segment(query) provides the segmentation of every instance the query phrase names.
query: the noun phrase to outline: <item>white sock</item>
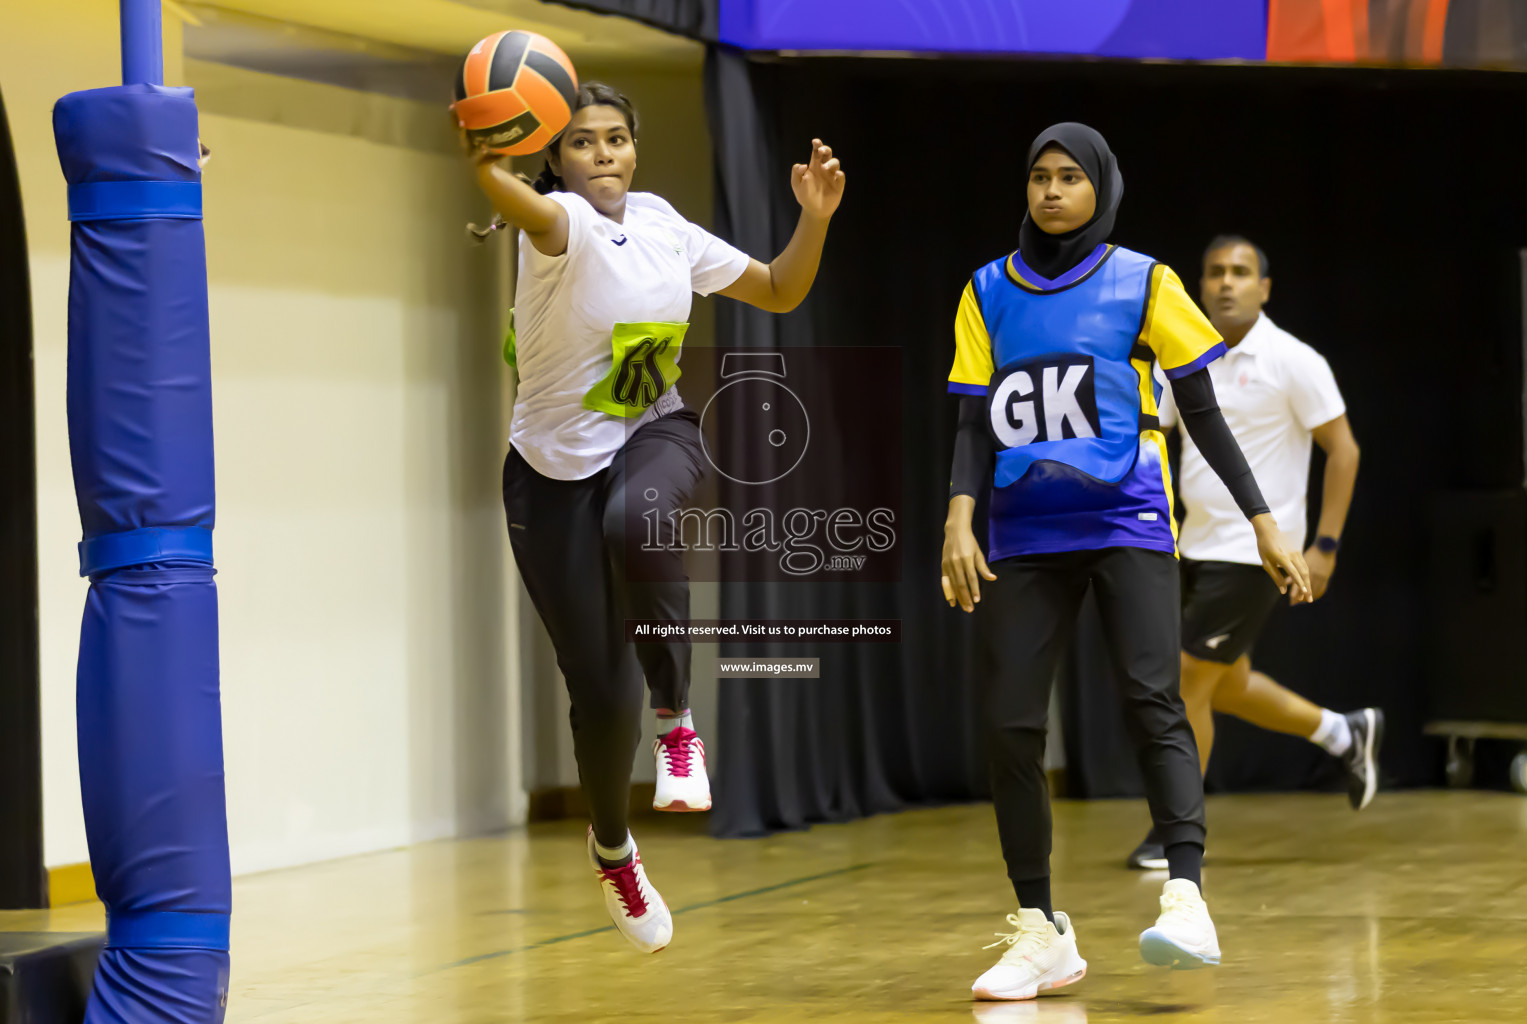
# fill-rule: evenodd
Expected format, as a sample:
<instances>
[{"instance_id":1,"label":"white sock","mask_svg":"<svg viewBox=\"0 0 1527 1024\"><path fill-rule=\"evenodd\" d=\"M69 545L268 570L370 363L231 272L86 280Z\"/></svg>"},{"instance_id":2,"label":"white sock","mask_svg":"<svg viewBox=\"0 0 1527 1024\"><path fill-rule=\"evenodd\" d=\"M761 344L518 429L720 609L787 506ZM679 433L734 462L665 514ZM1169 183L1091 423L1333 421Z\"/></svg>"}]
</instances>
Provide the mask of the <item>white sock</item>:
<instances>
[{"instance_id":1,"label":"white sock","mask_svg":"<svg viewBox=\"0 0 1527 1024\"><path fill-rule=\"evenodd\" d=\"M1352 736L1346 717L1327 709L1322 709L1321 723L1315 732L1309 737L1310 741L1320 746L1334 756L1343 756L1352 746Z\"/></svg>"},{"instance_id":2,"label":"white sock","mask_svg":"<svg viewBox=\"0 0 1527 1024\"><path fill-rule=\"evenodd\" d=\"M683 727L693 730L693 724L690 711L688 709L677 715L666 715L659 713L657 717L657 736L664 736L676 728Z\"/></svg>"},{"instance_id":3,"label":"white sock","mask_svg":"<svg viewBox=\"0 0 1527 1024\"><path fill-rule=\"evenodd\" d=\"M598 858L607 864L614 865L621 864L631 858L635 851L635 844L629 832L622 846L614 848L608 848L595 841L595 851Z\"/></svg>"}]
</instances>

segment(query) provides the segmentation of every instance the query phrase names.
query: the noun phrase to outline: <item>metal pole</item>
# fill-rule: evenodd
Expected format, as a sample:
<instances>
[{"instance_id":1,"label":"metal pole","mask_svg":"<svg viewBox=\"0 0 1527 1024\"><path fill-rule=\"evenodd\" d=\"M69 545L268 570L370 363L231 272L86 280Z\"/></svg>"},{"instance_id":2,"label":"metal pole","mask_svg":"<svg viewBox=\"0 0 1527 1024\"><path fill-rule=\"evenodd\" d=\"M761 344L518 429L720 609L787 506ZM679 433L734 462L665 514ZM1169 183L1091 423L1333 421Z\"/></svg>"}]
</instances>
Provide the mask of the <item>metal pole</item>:
<instances>
[{"instance_id":1,"label":"metal pole","mask_svg":"<svg viewBox=\"0 0 1527 1024\"><path fill-rule=\"evenodd\" d=\"M120 0L120 20L123 85L141 84L163 85L163 70L161 0Z\"/></svg>"}]
</instances>

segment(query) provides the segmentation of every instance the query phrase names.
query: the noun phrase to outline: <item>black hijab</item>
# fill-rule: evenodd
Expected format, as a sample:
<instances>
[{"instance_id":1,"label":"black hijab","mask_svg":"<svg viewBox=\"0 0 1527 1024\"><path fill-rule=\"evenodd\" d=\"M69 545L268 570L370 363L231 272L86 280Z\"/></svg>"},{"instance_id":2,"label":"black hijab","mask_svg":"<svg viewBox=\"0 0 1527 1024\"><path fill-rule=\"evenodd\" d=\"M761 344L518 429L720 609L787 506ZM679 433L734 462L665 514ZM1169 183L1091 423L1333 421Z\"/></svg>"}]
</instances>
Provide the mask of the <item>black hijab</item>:
<instances>
[{"instance_id":1,"label":"black hijab","mask_svg":"<svg viewBox=\"0 0 1527 1024\"><path fill-rule=\"evenodd\" d=\"M1123 190L1123 182L1114 156L1100 133L1081 123L1067 122L1049 127L1037 137L1029 149L1026 175L1031 171L1045 148L1053 144L1062 147L1085 172L1092 183L1096 194L1096 212L1087 223L1067 233L1055 235L1043 232L1026 211L1020 230L1020 254L1026 264L1052 281L1077 265L1112 233Z\"/></svg>"}]
</instances>

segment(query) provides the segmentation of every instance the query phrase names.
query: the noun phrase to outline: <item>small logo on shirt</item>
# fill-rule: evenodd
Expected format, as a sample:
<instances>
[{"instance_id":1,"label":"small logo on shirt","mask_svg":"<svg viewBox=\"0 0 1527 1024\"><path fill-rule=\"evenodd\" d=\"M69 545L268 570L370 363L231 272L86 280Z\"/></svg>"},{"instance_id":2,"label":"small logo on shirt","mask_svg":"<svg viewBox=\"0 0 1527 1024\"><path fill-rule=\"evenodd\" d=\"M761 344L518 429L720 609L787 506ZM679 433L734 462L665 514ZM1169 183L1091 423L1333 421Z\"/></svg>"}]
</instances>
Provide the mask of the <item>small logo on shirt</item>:
<instances>
[{"instance_id":1,"label":"small logo on shirt","mask_svg":"<svg viewBox=\"0 0 1527 1024\"><path fill-rule=\"evenodd\" d=\"M1159 517L1157 513L1153 512L1142 512L1137 515L1138 520L1152 522L1158 521Z\"/></svg>"},{"instance_id":2,"label":"small logo on shirt","mask_svg":"<svg viewBox=\"0 0 1527 1024\"><path fill-rule=\"evenodd\" d=\"M1217 650L1224 642L1230 638L1230 634L1222 634L1205 641L1204 645L1212 650Z\"/></svg>"},{"instance_id":3,"label":"small logo on shirt","mask_svg":"<svg viewBox=\"0 0 1527 1024\"><path fill-rule=\"evenodd\" d=\"M611 241L618 246L623 246L628 241L627 236L623 235L618 238L612 238Z\"/></svg>"}]
</instances>

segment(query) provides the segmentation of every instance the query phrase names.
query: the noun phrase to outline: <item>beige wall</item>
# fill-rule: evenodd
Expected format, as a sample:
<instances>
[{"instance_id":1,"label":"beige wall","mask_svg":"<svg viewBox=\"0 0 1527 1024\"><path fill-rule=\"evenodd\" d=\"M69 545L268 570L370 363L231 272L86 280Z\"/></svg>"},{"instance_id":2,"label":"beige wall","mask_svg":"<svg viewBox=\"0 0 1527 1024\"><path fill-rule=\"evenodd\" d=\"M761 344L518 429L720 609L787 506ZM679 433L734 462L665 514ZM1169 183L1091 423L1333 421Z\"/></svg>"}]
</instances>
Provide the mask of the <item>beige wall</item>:
<instances>
[{"instance_id":1,"label":"beige wall","mask_svg":"<svg viewBox=\"0 0 1527 1024\"><path fill-rule=\"evenodd\" d=\"M502 826L522 814L513 588L505 586L502 517L497 489L504 426L495 253L466 246L462 224L482 212L449 141L414 130L439 114L404 102L250 76L234 82L207 68L201 133L215 154L204 178L219 501L217 544L230 833L235 871L254 870ZM46 860L53 866L86 859L75 758L73 686L83 588L74 558L79 529L70 475L64 407L68 226L49 118L53 100L71 90L117 83L117 5L107 0L51 0L46 4L8 4L0 37L0 76L18 154L29 237L35 318ZM178 25L168 20L166 49L172 83L181 73Z\"/></svg>"},{"instance_id":2,"label":"beige wall","mask_svg":"<svg viewBox=\"0 0 1527 1024\"><path fill-rule=\"evenodd\" d=\"M237 858L252 867L365 850L506 824L509 812L506 746L512 736L502 654L501 515L497 486L502 431L493 254L467 249L462 226L474 211L459 158L375 144L367 140L208 115L202 133L215 155L207 175L206 208L220 492L219 547L224 616L224 690L229 742L230 830Z\"/></svg>"}]
</instances>

